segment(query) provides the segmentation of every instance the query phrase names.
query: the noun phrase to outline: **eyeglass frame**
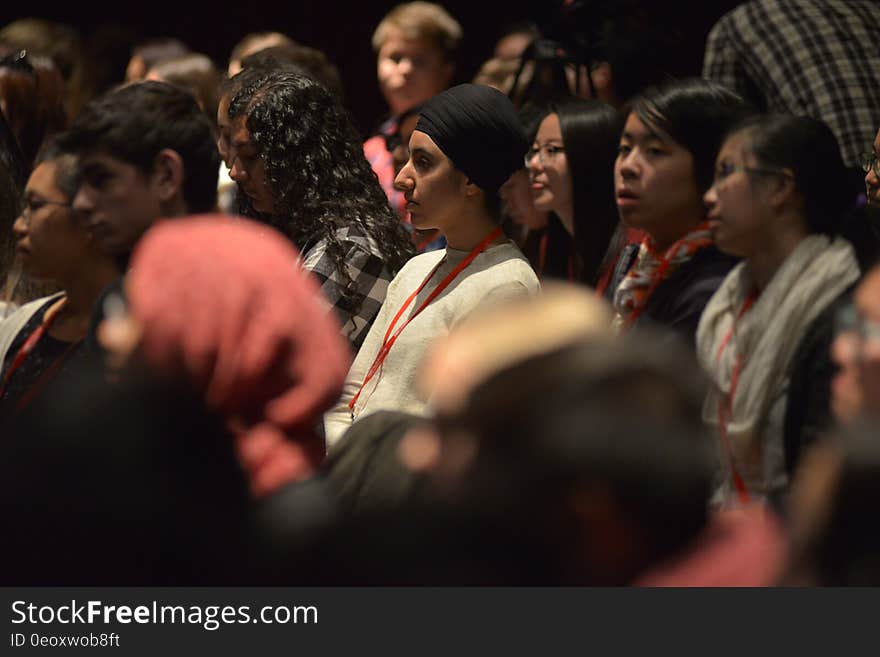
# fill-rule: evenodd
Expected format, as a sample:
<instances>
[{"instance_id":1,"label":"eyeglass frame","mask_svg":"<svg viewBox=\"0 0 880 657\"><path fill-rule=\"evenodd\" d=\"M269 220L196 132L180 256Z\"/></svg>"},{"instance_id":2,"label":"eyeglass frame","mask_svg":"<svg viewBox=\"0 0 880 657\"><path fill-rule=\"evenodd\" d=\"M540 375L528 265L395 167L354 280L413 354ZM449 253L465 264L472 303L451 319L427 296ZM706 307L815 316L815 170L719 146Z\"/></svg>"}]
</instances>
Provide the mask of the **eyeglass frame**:
<instances>
[{"instance_id":1,"label":"eyeglass frame","mask_svg":"<svg viewBox=\"0 0 880 657\"><path fill-rule=\"evenodd\" d=\"M880 178L880 158L873 152L867 152L862 154L861 170L866 174L872 170L876 177Z\"/></svg>"},{"instance_id":2,"label":"eyeglass frame","mask_svg":"<svg viewBox=\"0 0 880 657\"><path fill-rule=\"evenodd\" d=\"M525 167L528 168L533 158L537 155L542 167L547 167L547 162L544 158L542 151L546 152L548 160L553 161L560 153L565 153L565 149L564 145L548 144L542 144L544 145L539 145L537 149L530 147L525 154L523 158ZM547 151L548 148L556 149L551 152Z\"/></svg>"},{"instance_id":3,"label":"eyeglass frame","mask_svg":"<svg viewBox=\"0 0 880 657\"><path fill-rule=\"evenodd\" d=\"M713 180L710 188L716 188L722 183L735 173L741 171L748 173L752 173L768 175L779 175L793 177L792 173L786 170L780 168L747 166L733 165L730 170L719 177L719 171L716 167Z\"/></svg>"},{"instance_id":4,"label":"eyeglass frame","mask_svg":"<svg viewBox=\"0 0 880 657\"><path fill-rule=\"evenodd\" d=\"M23 220L26 226L30 226L33 213L38 211L48 205L53 205L72 209L74 203L40 199L39 203L35 205L30 197L25 196L21 199L20 204L21 209L19 215Z\"/></svg>"}]
</instances>

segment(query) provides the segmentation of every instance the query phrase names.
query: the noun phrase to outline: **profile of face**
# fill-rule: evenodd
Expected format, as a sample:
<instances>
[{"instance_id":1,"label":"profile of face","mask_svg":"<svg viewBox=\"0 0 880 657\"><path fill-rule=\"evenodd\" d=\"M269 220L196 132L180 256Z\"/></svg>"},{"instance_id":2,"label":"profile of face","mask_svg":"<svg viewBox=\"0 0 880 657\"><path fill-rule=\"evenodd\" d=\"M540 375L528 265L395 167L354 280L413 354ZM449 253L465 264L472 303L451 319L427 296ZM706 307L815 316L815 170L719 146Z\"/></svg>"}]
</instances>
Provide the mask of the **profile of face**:
<instances>
[{"instance_id":1,"label":"profile of face","mask_svg":"<svg viewBox=\"0 0 880 657\"><path fill-rule=\"evenodd\" d=\"M502 201L502 214L510 219L515 223L526 227L530 230L540 230L547 225L548 217L546 212L539 211L536 207L533 199L529 174L526 169L521 169L513 173L499 190L499 195Z\"/></svg>"},{"instance_id":2,"label":"profile of face","mask_svg":"<svg viewBox=\"0 0 880 657\"><path fill-rule=\"evenodd\" d=\"M143 80L147 72L147 65L143 58L139 55L133 55L130 59L126 69L125 82L127 83L131 83Z\"/></svg>"},{"instance_id":3,"label":"profile of face","mask_svg":"<svg viewBox=\"0 0 880 657\"><path fill-rule=\"evenodd\" d=\"M95 240L107 255L118 256L128 254L145 231L159 218L163 216L163 200L178 192L180 188L170 189L166 168L158 166L148 176L134 165L114 157L106 152L99 151L84 156L81 161L81 184L73 203L74 209L83 215ZM157 157L157 161L172 156L163 150Z\"/></svg>"},{"instance_id":4,"label":"profile of face","mask_svg":"<svg viewBox=\"0 0 880 657\"><path fill-rule=\"evenodd\" d=\"M869 164L866 168L865 180L867 199L868 203L875 205L880 205L880 162L877 161L880 156L880 130L873 141L871 157Z\"/></svg>"},{"instance_id":5,"label":"profile of face","mask_svg":"<svg viewBox=\"0 0 880 657\"><path fill-rule=\"evenodd\" d=\"M407 39L399 31L392 31L379 50L377 62L377 75L381 91L393 114L399 114L414 106L423 103L446 88L451 80L454 66L444 59L442 52L433 44L423 39Z\"/></svg>"},{"instance_id":6,"label":"profile of face","mask_svg":"<svg viewBox=\"0 0 880 657\"><path fill-rule=\"evenodd\" d=\"M838 331L832 346L832 357L839 370L832 382L832 409L839 422L850 422L862 413L880 414L880 269L874 268L864 279L855 292L852 307L843 309L838 320Z\"/></svg>"},{"instance_id":7,"label":"profile of face","mask_svg":"<svg viewBox=\"0 0 880 657\"><path fill-rule=\"evenodd\" d=\"M761 166L751 152L747 135L742 131L729 136L721 147L716 162L715 182L704 195L704 201L708 209L708 218L713 237L719 249L726 253L748 258L764 243L769 239L768 231L772 223L772 215L767 200L769 176L777 176L777 173ZM784 172L779 171L778 176L785 176Z\"/></svg>"},{"instance_id":8,"label":"profile of face","mask_svg":"<svg viewBox=\"0 0 880 657\"><path fill-rule=\"evenodd\" d=\"M39 164L31 174L25 188L23 210L13 225L13 232L16 242L16 253L26 273L34 278L61 281L66 280L71 272L80 266L92 247L92 241L85 223L73 210L70 200L56 184L58 161L50 160Z\"/></svg>"},{"instance_id":9,"label":"profile of face","mask_svg":"<svg viewBox=\"0 0 880 657\"><path fill-rule=\"evenodd\" d=\"M614 180L617 206L621 220L626 226L644 230L656 238L656 234L668 231L670 225L680 225L684 217L701 216L703 212L702 196L695 179L693 158L690 152L661 130L645 125L634 112L629 115L624 127L614 167Z\"/></svg>"},{"instance_id":10,"label":"profile of face","mask_svg":"<svg viewBox=\"0 0 880 657\"><path fill-rule=\"evenodd\" d=\"M572 181L564 146L558 114L552 113L541 122L533 143L526 156L526 163L531 184L531 190L535 208L542 212L554 212L558 214L567 233L574 234Z\"/></svg>"},{"instance_id":11,"label":"profile of face","mask_svg":"<svg viewBox=\"0 0 880 657\"><path fill-rule=\"evenodd\" d=\"M406 208L410 215L412 225L419 229L438 229L445 234L447 230L460 217L462 204L467 194L468 180L466 176L455 168L450 160L426 133L416 130L412 133L409 144L410 157L395 178L394 187L405 194Z\"/></svg>"},{"instance_id":12,"label":"profile of face","mask_svg":"<svg viewBox=\"0 0 880 657\"><path fill-rule=\"evenodd\" d=\"M247 116L240 116L228 123L228 140L224 144L223 129L218 144L222 158L226 161L230 169L229 174L249 200L253 208L259 213L272 214L274 210L274 195L267 179L265 163L246 125Z\"/></svg>"}]
</instances>

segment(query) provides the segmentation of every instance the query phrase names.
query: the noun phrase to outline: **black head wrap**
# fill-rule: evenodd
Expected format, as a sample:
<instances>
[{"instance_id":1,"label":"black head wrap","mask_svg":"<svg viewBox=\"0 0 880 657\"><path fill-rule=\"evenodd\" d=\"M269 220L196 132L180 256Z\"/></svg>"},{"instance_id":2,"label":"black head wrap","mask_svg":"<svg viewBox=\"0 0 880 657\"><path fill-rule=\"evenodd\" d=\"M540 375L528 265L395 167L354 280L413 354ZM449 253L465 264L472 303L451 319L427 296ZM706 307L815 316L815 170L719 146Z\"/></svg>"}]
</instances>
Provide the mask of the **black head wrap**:
<instances>
[{"instance_id":1,"label":"black head wrap","mask_svg":"<svg viewBox=\"0 0 880 657\"><path fill-rule=\"evenodd\" d=\"M516 111L508 98L496 89L483 85L462 84L437 95L424 104L415 129L428 135L453 164L459 170L484 191L496 192L512 173L523 166L523 157L528 147Z\"/></svg>"}]
</instances>

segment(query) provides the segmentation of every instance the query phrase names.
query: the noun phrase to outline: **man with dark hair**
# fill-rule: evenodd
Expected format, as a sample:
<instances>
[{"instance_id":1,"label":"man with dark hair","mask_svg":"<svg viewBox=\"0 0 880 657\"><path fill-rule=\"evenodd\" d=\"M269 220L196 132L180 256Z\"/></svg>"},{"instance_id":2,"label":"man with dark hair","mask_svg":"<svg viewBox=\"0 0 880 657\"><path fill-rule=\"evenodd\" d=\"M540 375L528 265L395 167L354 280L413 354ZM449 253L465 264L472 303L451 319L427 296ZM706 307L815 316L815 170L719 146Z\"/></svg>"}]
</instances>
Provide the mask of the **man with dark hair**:
<instances>
[{"instance_id":1,"label":"man with dark hair","mask_svg":"<svg viewBox=\"0 0 880 657\"><path fill-rule=\"evenodd\" d=\"M140 237L159 218L209 212L215 208L219 159L210 124L193 97L186 91L165 83L147 82L132 85L110 92L90 103L63 137L63 147L81 157L82 182L73 202L73 207L85 216L95 236L106 252L125 262Z\"/></svg>"}]
</instances>

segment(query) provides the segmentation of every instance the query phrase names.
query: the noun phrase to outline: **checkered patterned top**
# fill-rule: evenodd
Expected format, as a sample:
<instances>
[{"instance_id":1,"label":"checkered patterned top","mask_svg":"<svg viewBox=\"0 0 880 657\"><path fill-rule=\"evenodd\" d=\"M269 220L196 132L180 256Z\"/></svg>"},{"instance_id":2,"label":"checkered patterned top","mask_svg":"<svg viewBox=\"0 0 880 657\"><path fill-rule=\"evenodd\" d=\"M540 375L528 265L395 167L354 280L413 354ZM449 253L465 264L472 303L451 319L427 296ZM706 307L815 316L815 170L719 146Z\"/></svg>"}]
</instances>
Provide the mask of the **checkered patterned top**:
<instances>
[{"instance_id":1,"label":"checkered patterned top","mask_svg":"<svg viewBox=\"0 0 880 657\"><path fill-rule=\"evenodd\" d=\"M359 349L384 301L388 285L394 275L385 262L378 246L359 225L353 224L337 230L336 235L345 252L345 261L348 273L354 283L354 296L347 300L344 295L344 283L331 258L326 252L327 240L321 240L303 254L302 266L317 277L325 299L335 308L342 327L342 333L350 342L355 353Z\"/></svg>"},{"instance_id":2,"label":"checkered patterned top","mask_svg":"<svg viewBox=\"0 0 880 657\"><path fill-rule=\"evenodd\" d=\"M755 0L742 5L721 18L708 35L702 77L717 81L736 91L763 111L812 116L825 121L837 137L844 161L851 166L856 166L880 127L880 4L874 0Z\"/></svg>"}]
</instances>

